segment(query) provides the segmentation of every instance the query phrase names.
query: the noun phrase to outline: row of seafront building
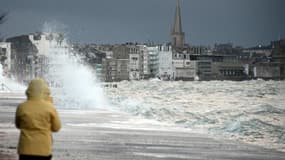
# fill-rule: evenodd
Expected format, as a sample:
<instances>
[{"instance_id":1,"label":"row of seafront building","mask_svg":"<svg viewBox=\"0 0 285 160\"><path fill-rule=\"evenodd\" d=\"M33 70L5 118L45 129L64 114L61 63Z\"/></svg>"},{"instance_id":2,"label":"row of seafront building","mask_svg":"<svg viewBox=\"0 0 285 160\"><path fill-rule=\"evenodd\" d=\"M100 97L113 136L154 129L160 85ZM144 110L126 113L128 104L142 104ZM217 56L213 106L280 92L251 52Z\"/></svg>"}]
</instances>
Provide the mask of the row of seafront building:
<instances>
[{"instance_id":1,"label":"row of seafront building","mask_svg":"<svg viewBox=\"0 0 285 160\"><path fill-rule=\"evenodd\" d=\"M259 46L248 48L235 47L231 44L218 44L213 47L184 45L184 48L176 48L169 44L153 45L130 43L114 45L78 44L69 45L72 54L80 54L84 59L97 73L97 77L103 81L108 82L127 80L137 80L153 78L159 78L163 80L242 80L259 78L268 79L284 79L285 75L285 40L277 40L266 46ZM56 41L58 46L67 47L61 45L63 38L61 34L49 33L35 33L31 34L8 38L5 42L0 42L0 58L4 71L7 76L12 76L21 81L28 81L35 77L45 77L49 66L47 56L51 41Z\"/></svg>"},{"instance_id":2,"label":"row of seafront building","mask_svg":"<svg viewBox=\"0 0 285 160\"><path fill-rule=\"evenodd\" d=\"M240 47L235 47L231 44L224 44L216 45L212 48L203 46L186 46L182 49L171 48L171 45L149 45L126 44L112 47L107 56L102 62L102 80L108 82L112 81L131 80L136 80L152 78L156 77L165 80L243 80L260 78L267 79L284 79L285 75L285 40L273 41L269 46L260 46L245 49Z\"/></svg>"}]
</instances>

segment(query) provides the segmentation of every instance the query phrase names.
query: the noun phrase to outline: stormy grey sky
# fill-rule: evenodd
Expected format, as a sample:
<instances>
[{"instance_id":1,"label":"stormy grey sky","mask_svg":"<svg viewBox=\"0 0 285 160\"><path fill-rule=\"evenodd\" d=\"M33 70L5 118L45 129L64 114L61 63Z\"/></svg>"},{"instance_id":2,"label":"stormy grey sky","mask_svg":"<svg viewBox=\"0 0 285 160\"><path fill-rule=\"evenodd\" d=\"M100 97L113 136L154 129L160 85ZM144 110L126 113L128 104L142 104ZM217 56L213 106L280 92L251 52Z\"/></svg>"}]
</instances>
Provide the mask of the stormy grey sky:
<instances>
[{"instance_id":1,"label":"stormy grey sky","mask_svg":"<svg viewBox=\"0 0 285 160\"><path fill-rule=\"evenodd\" d=\"M65 32L70 40L74 42L107 43L146 42L164 43L170 41L170 32L172 24L174 20L174 15L176 0L0 0L0 11L8 11L9 13L7 20L0 28L0 32L7 38L8 37L30 33L45 30L51 28ZM180 0L183 28L186 35L186 43L197 45L212 45L215 43L225 43L230 42L236 45L247 46L251 46L259 44L267 44L271 41L281 38L285 38L285 0Z\"/></svg>"}]
</instances>

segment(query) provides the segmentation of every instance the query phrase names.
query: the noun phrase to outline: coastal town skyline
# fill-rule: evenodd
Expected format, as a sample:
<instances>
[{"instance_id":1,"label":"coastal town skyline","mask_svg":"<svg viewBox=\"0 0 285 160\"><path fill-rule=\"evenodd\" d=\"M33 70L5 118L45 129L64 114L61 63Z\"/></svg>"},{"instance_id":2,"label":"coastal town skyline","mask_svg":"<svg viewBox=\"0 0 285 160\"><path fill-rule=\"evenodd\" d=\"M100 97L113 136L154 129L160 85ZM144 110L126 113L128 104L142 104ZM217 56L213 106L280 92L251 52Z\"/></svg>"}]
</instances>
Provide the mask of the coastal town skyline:
<instances>
[{"instance_id":1,"label":"coastal town skyline","mask_svg":"<svg viewBox=\"0 0 285 160\"><path fill-rule=\"evenodd\" d=\"M103 43L108 44L131 42L146 43L144 42L166 43L171 41L170 34L174 18L175 4L175 0L155 1L131 1L127 0L119 1L84 1L84 3L73 1L48 1L40 3L36 1L30 0L25 2L17 1L3 1L1 5L1 11L8 11L7 21L1 26L0 30L5 38L44 30L45 25L52 26L61 32L65 32L71 41L82 43ZM236 1L230 1L218 0L214 2L210 1L191 1L181 0L181 5L182 27L185 34L185 43L196 45L212 45L216 43L231 43L246 47L250 47L259 44L267 45L271 41L284 38L284 32L285 22L282 18L283 12L282 7L284 2L279 0L269 1L270 0ZM19 28L19 21L22 22Z\"/></svg>"},{"instance_id":2,"label":"coastal town skyline","mask_svg":"<svg viewBox=\"0 0 285 160\"><path fill-rule=\"evenodd\" d=\"M158 44L153 41L140 43L136 41L118 44L104 44L82 43L72 42L69 37L64 34L66 32L58 30L57 24L50 24L46 23L42 32L37 32L27 35L23 35L7 38L1 45L1 63L4 67L5 74L10 74L17 75L18 81L28 81L34 77L48 75L45 68L48 67L46 59L55 51L51 48L57 48L55 52L61 52L81 54L85 59L95 70L100 80L110 82L114 81L147 79L156 77L163 80L244 80L261 78L266 79L284 79L284 45L285 39L281 39L273 41L264 45L256 44L252 47L248 48L244 48L232 43L224 43L219 44L215 43L213 47L211 46L195 45L187 43L185 33L183 29L183 24L180 1L176 0L176 5L174 15L174 20L169 34L171 37L171 43ZM70 48L72 52L65 49Z\"/></svg>"}]
</instances>

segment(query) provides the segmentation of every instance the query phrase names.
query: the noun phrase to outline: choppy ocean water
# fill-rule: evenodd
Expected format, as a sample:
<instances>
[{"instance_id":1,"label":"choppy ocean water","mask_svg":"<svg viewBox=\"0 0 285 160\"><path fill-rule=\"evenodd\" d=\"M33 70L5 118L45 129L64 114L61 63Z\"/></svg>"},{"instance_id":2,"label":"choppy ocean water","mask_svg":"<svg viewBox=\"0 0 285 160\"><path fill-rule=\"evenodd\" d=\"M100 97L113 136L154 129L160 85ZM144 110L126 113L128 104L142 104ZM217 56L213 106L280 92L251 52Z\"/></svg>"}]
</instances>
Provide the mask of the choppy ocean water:
<instances>
[{"instance_id":1,"label":"choppy ocean water","mask_svg":"<svg viewBox=\"0 0 285 160\"><path fill-rule=\"evenodd\" d=\"M205 133L209 134L214 137L223 137L278 150L285 151L285 81L270 81L256 80L254 81L244 81L240 82L228 81L201 81L187 82L179 81L175 82L159 81L124 81L118 83L118 88L106 88L105 93L110 104L118 109L144 118L157 120L166 123L174 125L178 127L189 128L194 132Z\"/></svg>"}]
</instances>

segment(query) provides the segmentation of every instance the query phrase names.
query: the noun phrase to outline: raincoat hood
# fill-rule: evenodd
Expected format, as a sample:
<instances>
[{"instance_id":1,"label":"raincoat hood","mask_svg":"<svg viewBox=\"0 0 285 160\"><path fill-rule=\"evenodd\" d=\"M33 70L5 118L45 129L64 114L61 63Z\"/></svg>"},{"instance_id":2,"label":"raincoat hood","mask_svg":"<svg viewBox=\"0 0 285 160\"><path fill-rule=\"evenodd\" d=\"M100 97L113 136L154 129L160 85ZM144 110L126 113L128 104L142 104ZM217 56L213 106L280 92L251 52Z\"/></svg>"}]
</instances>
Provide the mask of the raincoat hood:
<instances>
[{"instance_id":1,"label":"raincoat hood","mask_svg":"<svg viewBox=\"0 0 285 160\"><path fill-rule=\"evenodd\" d=\"M28 87L26 91L26 95L29 100L32 99L42 99L49 100L50 98L50 90L47 85L45 81L43 79L37 78L39 79L34 79L30 82Z\"/></svg>"}]
</instances>

